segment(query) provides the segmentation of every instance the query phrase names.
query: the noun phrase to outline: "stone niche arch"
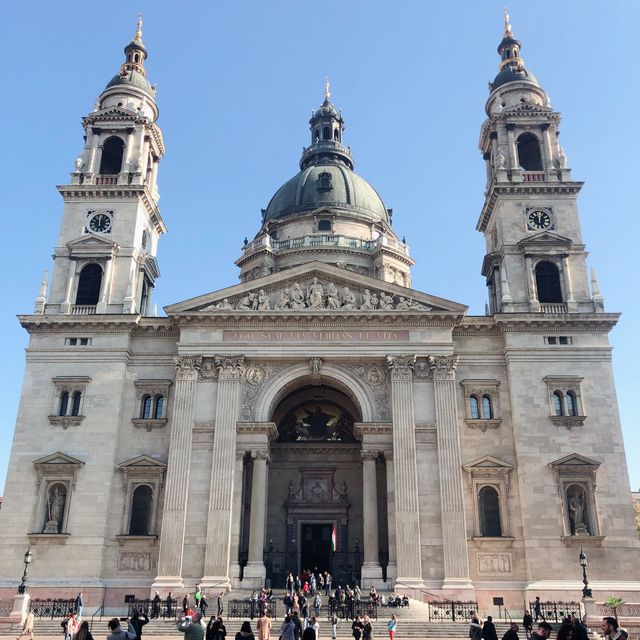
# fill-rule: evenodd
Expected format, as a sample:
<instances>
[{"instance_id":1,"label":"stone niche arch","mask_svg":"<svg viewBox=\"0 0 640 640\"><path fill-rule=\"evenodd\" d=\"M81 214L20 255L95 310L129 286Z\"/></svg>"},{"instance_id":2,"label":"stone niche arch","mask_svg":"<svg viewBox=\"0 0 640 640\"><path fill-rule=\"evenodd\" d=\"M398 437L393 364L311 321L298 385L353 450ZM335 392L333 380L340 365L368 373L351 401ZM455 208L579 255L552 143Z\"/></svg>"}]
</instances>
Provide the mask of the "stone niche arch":
<instances>
[{"instance_id":1,"label":"stone niche arch","mask_svg":"<svg viewBox=\"0 0 640 640\"><path fill-rule=\"evenodd\" d=\"M356 377L346 370L340 367L323 363L319 373L312 372L310 365L306 363L288 368L280 372L267 382L257 400L255 414L257 422L266 422L270 421L279 403L287 396L304 386L317 386L332 387L345 394L352 400L360 415L363 422L373 422L378 421L376 405L371 393Z\"/></svg>"}]
</instances>

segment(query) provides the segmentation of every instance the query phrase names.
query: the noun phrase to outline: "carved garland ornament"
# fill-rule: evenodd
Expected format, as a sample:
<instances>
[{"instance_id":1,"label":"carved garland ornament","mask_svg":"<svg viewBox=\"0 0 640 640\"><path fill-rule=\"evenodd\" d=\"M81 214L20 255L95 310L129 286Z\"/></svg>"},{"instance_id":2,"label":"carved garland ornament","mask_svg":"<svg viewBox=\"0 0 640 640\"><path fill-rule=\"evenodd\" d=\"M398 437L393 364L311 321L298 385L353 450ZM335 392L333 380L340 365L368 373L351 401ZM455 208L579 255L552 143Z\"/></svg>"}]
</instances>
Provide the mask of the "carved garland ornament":
<instances>
[{"instance_id":1,"label":"carved garland ornament","mask_svg":"<svg viewBox=\"0 0 640 640\"><path fill-rule=\"evenodd\" d=\"M284 368L284 365L269 365L252 363L247 366L244 374L246 382L242 388L241 404L240 415L243 420L251 420L254 416L255 408L257 404L257 400L265 383L275 374Z\"/></svg>"},{"instance_id":2,"label":"carved garland ornament","mask_svg":"<svg viewBox=\"0 0 640 640\"><path fill-rule=\"evenodd\" d=\"M364 365L351 365L348 368L359 380L366 384L373 395L375 404L379 415L379 419L384 421L389 419L390 412L389 405L389 396L387 386L387 372L381 364L375 363Z\"/></svg>"}]
</instances>

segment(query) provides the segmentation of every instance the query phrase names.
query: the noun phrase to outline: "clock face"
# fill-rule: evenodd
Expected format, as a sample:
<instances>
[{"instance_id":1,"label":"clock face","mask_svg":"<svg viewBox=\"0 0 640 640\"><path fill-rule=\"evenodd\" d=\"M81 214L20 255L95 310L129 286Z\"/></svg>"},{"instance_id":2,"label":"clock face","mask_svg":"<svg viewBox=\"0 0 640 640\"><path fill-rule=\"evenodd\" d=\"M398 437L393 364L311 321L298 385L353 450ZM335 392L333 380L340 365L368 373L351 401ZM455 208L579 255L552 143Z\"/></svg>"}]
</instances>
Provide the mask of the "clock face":
<instances>
[{"instance_id":1,"label":"clock face","mask_svg":"<svg viewBox=\"0 0 640 640\"><path fill-rule=\"evenodd\" d=\"M542 210L532 210L528 215L527 221L527 225L528 229L533 230L541 230L548 229L552 223L550 214L546 211Z\"/></svg>"},{"instance_id":2,"label":"clock face","mask_svg":"<svg viewBox=\"0 0 640 640\"><path fill-rule=\"evenodd\" d=\"M89 223L89 227L91 231L98 233L105 233L109 231L111 227L111 217L104 213L97 213L90 218Z\"/></svg>"}]
</instances>

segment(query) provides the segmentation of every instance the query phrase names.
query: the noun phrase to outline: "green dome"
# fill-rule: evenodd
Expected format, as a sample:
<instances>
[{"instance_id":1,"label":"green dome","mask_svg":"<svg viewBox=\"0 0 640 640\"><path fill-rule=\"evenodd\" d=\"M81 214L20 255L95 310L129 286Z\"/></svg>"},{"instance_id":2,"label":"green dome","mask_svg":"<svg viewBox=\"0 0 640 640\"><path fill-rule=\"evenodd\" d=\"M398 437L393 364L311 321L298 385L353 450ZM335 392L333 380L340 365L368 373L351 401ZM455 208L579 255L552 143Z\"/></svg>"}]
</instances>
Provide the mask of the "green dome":
<instances>
[{"instance_id":1,"label":"green dome","mask_svg":"<svg viewBox=\"0 0 640 640\"><path fill-rule=\"evenodd\" d=\"M122 72L112 78L110 82L106 85L105 90L116 86L132 86L142 90L151 95L153 94L150 84L144 75L134 69L129 69Z\"/></svg>"},{"instance_id":2,"label":"green dome","mask_svg":"<svg viewBox=\"0 0 640 640\"><path fill-rule=\"evenodd\" d=\"M368 182L342 164L319 164L307 167L283 185L272 198L266 210L264 221L280 219L311 212L324 206L339 214L374 222L381 221L390 225L388 212L380 196Z\"/></svg>"}]
</instances>

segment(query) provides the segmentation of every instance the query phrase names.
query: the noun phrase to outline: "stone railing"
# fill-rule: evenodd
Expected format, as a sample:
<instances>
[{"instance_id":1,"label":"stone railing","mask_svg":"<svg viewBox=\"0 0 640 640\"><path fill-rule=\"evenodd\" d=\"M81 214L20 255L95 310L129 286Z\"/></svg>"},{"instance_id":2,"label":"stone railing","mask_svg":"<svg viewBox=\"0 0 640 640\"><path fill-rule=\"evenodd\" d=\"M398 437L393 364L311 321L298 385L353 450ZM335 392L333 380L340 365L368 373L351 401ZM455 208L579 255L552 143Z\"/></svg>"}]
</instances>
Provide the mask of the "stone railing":
<instances>
[{"instance_id":1,"label":"stone railing","mask_svg":"<svg viewBox=\"0 0 640 640\"><path fill-rule=\"evenodd\" d=\"M640 618L640 603L626 603L616 608L618 617L629 618ZM596 603L595 608L595 615L599 617L614 616L614 609L605 603Z\"/></svg>"},{"instance_id":2,"label":"stone railing","mask_svg":"<svg viewBox=\"0 0 640 640\"><path fill-rule=\"evenodd\" d=\"M543 172L524 171L522 174L524 182L545 182L547 178L545 173Z\"/></svg>"},{"instance_id":3,"label":"stone railing","mask_svg":"<svg viewBox=\"0 0 640 640\"><path fill-rule=\"evenodd\" d=\"M102 175L95 175L95 185L116 185L118 181L118 175L110 175L106 176Z\"/></svg>"},{"instance_id":4,"label":"stone railing","mask_svg":"<svg viewBox=\"0 0 640 640\"><path fill-rule=\"evenodd\" d=\"M71 305L71 315L94 315L96 312L96 305Z\"/></svg>"},{"instance_id":5,"label":"stone railing","mask_svg":"<svg viewBox=\"0 0 640 640\"><path fill-rule=\"evenodd\" d=\"M568 312L567 305L564 303L540 303L540 312L545 313L559 314L563 314Z\"/></svg>"}]
</instances>

